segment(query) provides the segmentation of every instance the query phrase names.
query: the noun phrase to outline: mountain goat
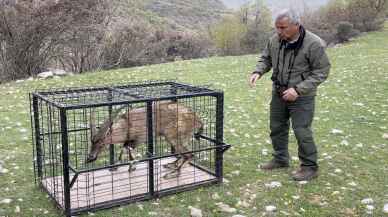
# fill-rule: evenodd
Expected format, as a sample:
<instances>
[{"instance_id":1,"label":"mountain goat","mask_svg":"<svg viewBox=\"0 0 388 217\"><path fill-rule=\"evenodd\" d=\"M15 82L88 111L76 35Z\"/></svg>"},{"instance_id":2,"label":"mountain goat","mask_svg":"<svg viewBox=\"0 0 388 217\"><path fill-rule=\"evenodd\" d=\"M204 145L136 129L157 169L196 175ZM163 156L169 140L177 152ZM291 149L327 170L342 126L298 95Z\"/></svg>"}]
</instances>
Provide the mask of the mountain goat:
<instances>
[{"instance_id":1,"label":"mountain goat","mask_svg":"<svg viewBox=\"0 0 388 217\"><path fill-rule=\"evenodd\" d=\"M187 147L190 142L193 135L198 140L203 130L203 123L197 115L189 108L176 102L170 101L162 101L153 103L153 123L154 137L163 136L166 142L170 144L178 155L177 160L164 166L172 171L163 176L166 178L173 178L179 176L181 168L184 164L192 159L193 154L189 153L184 153L190 151ZM147 110L145 106L139 108L135 108L121 114L116 113L109 119L105 120L98 130L95 125L94 115L92 112L91 124L91 147L87 159L88 163L96 160L103 147L110 144L122 144L124 148L128 151L130 161L134 159L131 153L131 149L135 149L139 144L147 143ZM122 151L121 151L119 159L121 159Z\"/></svg>"}]
</instances>

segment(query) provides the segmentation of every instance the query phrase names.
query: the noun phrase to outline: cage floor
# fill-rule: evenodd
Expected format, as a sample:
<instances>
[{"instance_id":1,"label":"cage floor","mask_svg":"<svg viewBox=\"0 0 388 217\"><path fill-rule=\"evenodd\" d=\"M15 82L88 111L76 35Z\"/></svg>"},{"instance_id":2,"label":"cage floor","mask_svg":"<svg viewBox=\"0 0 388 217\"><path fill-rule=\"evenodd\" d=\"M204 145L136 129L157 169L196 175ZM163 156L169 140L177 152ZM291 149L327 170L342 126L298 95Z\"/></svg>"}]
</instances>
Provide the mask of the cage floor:
<instances>
[{"instance_id":1,"label":"cage floor","mask_svg":"<svg viewBox=\"0 0 388 217\"><path fill-rule=\"evenodd\" d=\"M97 204L130 197L135 197L144 194L148 192L148 162L135 164L136 170L128 172L128 166L122 166L113 171L105 169L79 174L70 192L71 198L71 209L75 209L87 207L93 207ZM173 161L177 158L166 158L168 159L154 160L154 186L156 192L163 190L214 179L216 177L203 170L198 167L188 164L183 167L179 176L175 178L163 178L164 175L171 171L162 166ZM42 184L61 206L64 207L63 190L63 176L47 178L42 180ZM71 176L70 181L72 180L73 176Z\"/></svg>"}]
</instances>

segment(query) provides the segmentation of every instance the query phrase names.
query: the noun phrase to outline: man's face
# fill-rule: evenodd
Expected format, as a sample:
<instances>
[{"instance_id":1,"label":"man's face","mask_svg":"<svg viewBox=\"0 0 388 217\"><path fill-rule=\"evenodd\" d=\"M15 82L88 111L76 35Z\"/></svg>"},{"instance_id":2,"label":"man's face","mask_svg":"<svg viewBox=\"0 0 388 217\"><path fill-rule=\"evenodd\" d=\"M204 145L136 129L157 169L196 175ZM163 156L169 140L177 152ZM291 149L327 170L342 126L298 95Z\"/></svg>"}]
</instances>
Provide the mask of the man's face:
<instances>
[{"instance_id":1,"label":"man's face","mask_svg":"<svg viewBox=\"0 0 388 217\"><path fill-rule=\"evenodd\" d=\"M283 17L285 18L278 19L275 23L275 25L277 32L277 33L281 40L292 41L299 32L299 25L291 23L287 17Z\"/></svg>"}]
</instances>

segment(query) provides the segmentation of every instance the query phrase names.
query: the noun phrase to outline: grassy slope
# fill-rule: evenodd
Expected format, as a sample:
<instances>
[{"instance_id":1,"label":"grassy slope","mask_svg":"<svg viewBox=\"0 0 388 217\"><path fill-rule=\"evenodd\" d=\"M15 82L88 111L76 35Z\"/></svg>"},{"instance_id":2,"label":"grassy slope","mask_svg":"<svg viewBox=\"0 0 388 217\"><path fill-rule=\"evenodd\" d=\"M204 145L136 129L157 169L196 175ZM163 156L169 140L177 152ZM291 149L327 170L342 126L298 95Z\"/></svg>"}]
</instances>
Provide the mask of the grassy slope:
<instances>
[{"instance_id":1,"label":"grassy slope","mask_svg":"<svg viewBox=\"0 0 388 217\"><path fill-rule=\"evenodd\" d=\"M99 72L55 80L10 83L0 86L0 159L9 172L0 176L0 201L6 198L12 199L11 204L0 204L0 216L58 216L59 212L54 207L45 194L39 191L34 184L31 157L32 148L30 138L29 118L28 113L29 105L27 93L37 88L46 88L63 86L105 85L112 83L153 79L172 79L197 84L212 84L214 88L223 89L225 93L225 140L235 146L225 154L225 176L229 183L167 197L159 200L130 205L119 208L97 212L94 216L148 216L150 212L156 212L163 216L189 216L189 205L202 209L204 216L233 216L219 211L215 203L221 201L237 208L238 212L247 216L262 216L266 205L273 205L277 207L279 215L304 216L366 216L366 206L361 203L362 199L371 197L374 201L374 216L383 216L382 208L388 201L388 141L382 138L383 133L388 133L387 115L388 101L386 94L388 90L388 27L382 32L371 33L343 46L328 50L333 66L329 80L320 89L314 125L316 138L319 147L321 175L318 179L304 185L293 182L288 174L292 169L267 173L257 169L257 165L269 159L271 155L265 155L264 149L272 150L268 140L268 107L271 84L268 75L253 89L248 89L246 82L247 72L253 69L256 56L216 58L181 62L105 72ZM281 187L273 189L266 188L264 184L276 181L283 183ZM297 156L295 139L291 136L290 149L292 156ZM343 130L342 134L331 133L333 129ZM210 199L216 192L222 199ZM237 205L239 201L247 202L246 207ZM298 161L292 160L292 166L296 169ZM15 212L17 205L20 209L20 213Z\"/></svg>"}]
</instances>

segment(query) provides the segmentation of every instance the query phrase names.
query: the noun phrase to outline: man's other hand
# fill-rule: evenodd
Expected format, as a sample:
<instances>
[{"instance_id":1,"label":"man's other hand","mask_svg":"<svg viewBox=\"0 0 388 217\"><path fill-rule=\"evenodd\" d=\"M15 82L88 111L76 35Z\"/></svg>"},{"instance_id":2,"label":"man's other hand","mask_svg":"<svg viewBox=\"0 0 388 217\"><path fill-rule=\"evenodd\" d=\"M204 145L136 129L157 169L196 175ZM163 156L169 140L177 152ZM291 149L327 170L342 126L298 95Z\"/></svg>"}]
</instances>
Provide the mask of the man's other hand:
<instances>
[{"instance_id":1,"label":"man's other hand","mask_svg":"<svg viewBox=\"0 0 388 217\"><path fill-rule=\"evenodd\" d=\"M291 102L295 101L298 97L299 96L295 89L294 88L290 88L286 90L285 90L282 95L283 100Z\"/></svg>"},{"instance_id":2,"label":"man's other hand","mask_svg":"<svg viewBox=\"0 0 388 217\"><path fill-rule=\"evenodd\" d=\"M250 76L249 80L249 84L251 88L255 87L256 85L257 80L260 79L261 75L257 73L252 73Z\"/></svg>"}]
</instances>

